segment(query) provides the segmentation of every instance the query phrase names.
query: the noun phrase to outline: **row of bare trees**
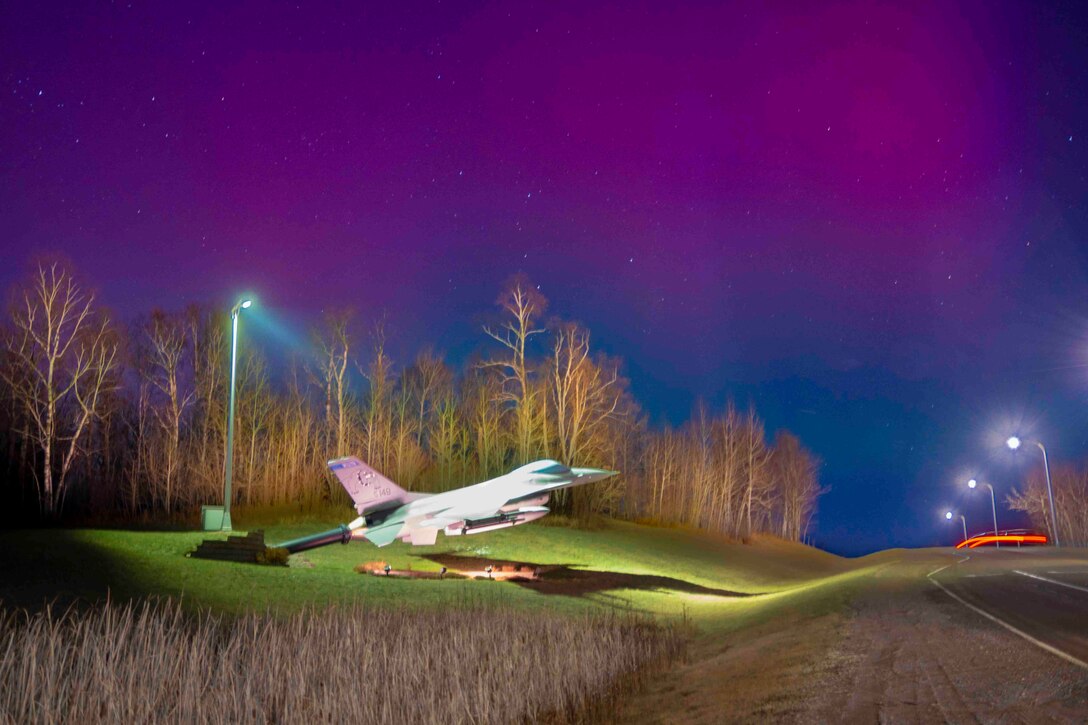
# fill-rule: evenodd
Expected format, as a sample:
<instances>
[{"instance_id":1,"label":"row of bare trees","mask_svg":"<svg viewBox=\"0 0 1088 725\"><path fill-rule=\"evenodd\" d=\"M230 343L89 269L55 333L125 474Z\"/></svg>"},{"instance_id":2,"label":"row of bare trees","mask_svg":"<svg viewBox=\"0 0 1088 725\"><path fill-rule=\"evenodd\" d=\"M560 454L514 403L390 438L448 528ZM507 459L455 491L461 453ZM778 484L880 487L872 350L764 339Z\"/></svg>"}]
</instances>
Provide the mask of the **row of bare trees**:
<instances>
[{"instance_id":1,"label":"row of bare trees","mask_svg":"<svg viewBox=\"0 0 1088 725\"><path fill-rule=\"evenodd\" d=\"M590 331L576 322L544 319L548 302L527 279L518 276L503 288L494 323L483 328L491 348L458 371L428 348L403 365L389 358L382 324L375 325L364 347L350 312L329 313L313 331L311 350L294 352L275 381L262 354L249 346L239 361L235 429L235 494L238 505L308 507L347 499L325 470L326 459L356 453L409 489L443 490L490 477L535 458L555 458L569 464L614 468L624 473L606 482L561 492L552 506L578 516L602 514L688 525L740 537L763 531L791 539L804 539L819 495L818 462L791 433L779 432L771 443L756 412L729 407L718 416L700 405L690 421L679 428L652 429L630 392L619 361L593 351ZM59 517L66 499L77 512L154 518L182 516L221 496L229 345L222 312L192 308L176 313L158 311L125 327L112 323L62 265L44 265L15 295L12 317L4 332L0 426L6 457L7 497L36 501L44 518Z\"/></svg>"},{"instance_id":2,"label":"row of bare trees","mask_svg":"<svg viewBox=\"0 0 1088 725\"><path fill-rule=\"evenodd\" d=\"M738 536L760 531L774 533L784 538L798 540L806 536L821 491L818 482L818 462L800 443L796 436L784 431L778 434L772 446L766 439L763 424L752 409L742 414L731 404L721 416L711 416L701 405L691 420L679 430L666 430L647 436L643 458L643 510L653 519L664 522L676 522Z\"/></svg>"}]
</instances>

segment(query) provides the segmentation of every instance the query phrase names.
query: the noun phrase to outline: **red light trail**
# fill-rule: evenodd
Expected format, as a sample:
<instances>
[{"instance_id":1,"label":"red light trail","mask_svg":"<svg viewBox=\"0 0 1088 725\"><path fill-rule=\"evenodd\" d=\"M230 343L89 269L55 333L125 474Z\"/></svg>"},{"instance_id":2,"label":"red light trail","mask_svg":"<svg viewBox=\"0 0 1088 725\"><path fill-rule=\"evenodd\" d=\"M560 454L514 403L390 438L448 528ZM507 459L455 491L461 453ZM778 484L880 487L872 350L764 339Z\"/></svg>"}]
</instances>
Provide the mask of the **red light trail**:
<instances>
[{"instance_id":1,"label":"red light trail","mask_svg":"<svg viewBox=\"0 0 1088 725\"><path fill-rule=\"evenodd\" d=\"M1048 543L1048 536L1040 534L1002 534L998 535L988 534L986 535L980 535L969 538L956 545L957 549L964 548L968 548L972 549L985 544L1007 543L1026 544L1044 544Z\"/></svg>"}]
</instances>

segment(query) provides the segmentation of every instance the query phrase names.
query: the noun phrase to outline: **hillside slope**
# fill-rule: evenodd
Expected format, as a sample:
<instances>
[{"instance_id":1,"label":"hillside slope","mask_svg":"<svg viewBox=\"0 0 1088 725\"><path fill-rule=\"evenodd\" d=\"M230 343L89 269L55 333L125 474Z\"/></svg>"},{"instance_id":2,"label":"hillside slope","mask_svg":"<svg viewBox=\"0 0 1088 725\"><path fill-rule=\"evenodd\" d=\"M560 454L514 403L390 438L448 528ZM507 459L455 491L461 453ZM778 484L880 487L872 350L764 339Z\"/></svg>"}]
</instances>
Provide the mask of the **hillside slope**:
<instances>
[{"instance_id":1,"label":"hillside slope","mask_svg":"<svg viewBox=\"0 0 1088 725\"><path fill-rule=\"evenodd\" d=\"M0 532L0 576L5 583L2 597L6 606L39 607L46 601L61 603L153 596L180 596L188 607L234 612L252 608L291 611L310 603L365 601L393 605L436 606L472 600L521 607L546 607L572 612L601 607L629 608L656 614L686 616L709 626L732 610L749 611L759 601L838 576L848 575L863 562L843 559L805 546L762 537L747 546L699 532L614 522L599 530L533 525L467 537L440 538L435 547L413 547L398 543L380 550L364 542L330 546L293 556L290 567L265 567L185 558L206 535L199 532L142 532L111 530L36 530ZM509 582L404 580L355 574L355 565L380 560L398 569L435 570L441 565L431 558L438 553L479 558L482 570L487 561L500 560L563 566L573 584L556 594ZM326 522L266 527L266 539L271 543L328 527Z\"/></svg>"}]
</instances>

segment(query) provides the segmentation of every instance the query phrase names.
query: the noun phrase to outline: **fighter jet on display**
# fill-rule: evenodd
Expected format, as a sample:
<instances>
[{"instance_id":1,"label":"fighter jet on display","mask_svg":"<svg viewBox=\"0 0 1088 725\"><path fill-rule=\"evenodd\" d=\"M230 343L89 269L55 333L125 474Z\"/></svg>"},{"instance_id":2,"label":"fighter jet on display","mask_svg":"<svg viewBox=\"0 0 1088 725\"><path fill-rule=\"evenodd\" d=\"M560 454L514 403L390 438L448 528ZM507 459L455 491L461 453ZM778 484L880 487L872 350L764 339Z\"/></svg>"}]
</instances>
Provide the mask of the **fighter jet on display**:
<instances>
[{"instance_id":1,"label":"fighter jet on display","mask_svg":"<svg viewBox=\"0 0 1088 725\"><path fill-rule=\"evenodd\" d=\"M358 517L349 524L327 532L278 545L293 552L362 537L381 548L398 539L417 545L434 545L439 530L449 536L479 533L530 522L550 512L545 506L552 491L601 480L616 475L616 471L588 468L571 468L553 460L542 460L522 466L506 474L484 482L439 494L413 493L405 491L358 458L348 457L329 461L328 465L353 500Z\"/></svg>"}]
</instances>

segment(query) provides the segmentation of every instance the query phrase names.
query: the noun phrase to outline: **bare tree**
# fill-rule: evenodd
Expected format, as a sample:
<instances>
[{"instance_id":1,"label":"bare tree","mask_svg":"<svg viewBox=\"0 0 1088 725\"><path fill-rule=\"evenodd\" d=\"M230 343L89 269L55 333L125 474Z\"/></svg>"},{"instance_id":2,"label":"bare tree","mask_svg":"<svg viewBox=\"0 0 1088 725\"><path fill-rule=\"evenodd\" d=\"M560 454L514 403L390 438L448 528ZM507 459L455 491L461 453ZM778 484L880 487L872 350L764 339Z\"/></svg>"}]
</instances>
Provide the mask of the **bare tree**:
<instances>
[{"instance_id":1,"label":"bare tree","mask_svg":"<svg viewBox=\"0 0 1088 725\"><path fill-rule=\"evenodd\" d=\"M620 407L623 398L617 363L603 359L593 360L590 356L590 332L576 323L567 322L554 324L554 343L549 375L551 407L554 412L554 449L560 459L568 465L601 464L611 446L609 422L625 413ZM574 513L582 518L599 513L614 503L619 490L619 479L612 479L603 485L574 489L570 493Z\"/></svg>"},{"instance_id":2,"label":"bare tree","mask_svg":"<svg viewBox=\"0 0 1088 725\"><path fill-rule=\"evenodd\" d=\"M500 399L512 406L515 420L515 452L519 461L526 462L536 454L534 443L536 428L542 420L537 407L542 404L543 389L531 384L531 366L527 356L527 344L531 338L546 331L534 327L537 319L546 310L547 300L525 275L518 275L509 281L496 302L507 317L497 329L485 325L484 332L507 349L505 357L485 362L484 365L495 367L503 371Z\"/></svg>"},{"instance_id":3,"label":"bare tree","mask_svg":"<svg viewBox=\"0 0 1088 725\"><path fill-rule=\"evenodd\" d=\"M320 353L318 378L324 390L325 400L325 420L327 433L326 448L334 451L334 457L344 456L348 424L347 414L348 382L347 374L351 344L348 326L351 316L350 311L325 314L323 327L314 334Z\"/></svg>"},{"instance_id":4,"label":"bare tree","mask_svg":"<svg viewBox=\"0 0 1088 725\"><path fill-rule=\"evenodd\" d=\"M428 418L437 408L439 401L447 397L444 393L452 387L453 374L442 358L430 348L425 348L416 358L412 365L407 368L402 376L404 386L414 401L417 417L416 424L417 442L423 446L424 436L428 428Z\"/></svg>"},{"instance_id":5,"label":"bare tree","mask_svg":"<svg viewBox=\"0 0 1088 725\"><path fill-rule=\"evenodd\" d=\"M266 446L258 444L267 433L270 423L275 402L269 382L265 360L258 351L249 351L243 355L238 384L238 430L239 442L243 444L238 468L244 482L239 492L241 498L247 505L255 503L268 503L270 499L264 487L269 481L263 476L269 457Z\"/></svg>"},{"instance_id":6,"label":"bare tree","mask_svg":"<svg viewBox=\"0 0 1088 725\"><path fill-rule=\"evenodd\" d=\"M291 360L288 371L286 397L279 398L273 420L276 443L269 446L278 461L274 478L276 489L274 501L301 503L309 499L319 499L328 502L343 494L339 486L334 486L331 478L322 474L325 452L312 434L319 428L319 419L306 396L305 387L300 380L299 366L296 360Z\"/></svg>"},{"instance_id":7,"label":"bare tree","mask_svg":"<svg viewBox=\"0 0 1088 725\"><path fill-rule=\"evenodd\" d=\"M117 346L107 318L94 309L94 295L83 291L68 272L58 264L39 265L31 281L17 298L13 312L13 328L5 342L12 364L3 368L4 379L29 423L25 432L40 455L40 470L34 468L41 512L51 518L60 514L67 491L68 476L76 459L86 452L82 444L90 423L98 414L102 394L112 383L110 376L116 362Z\"/></svg>"},{"instance_id":8,"label":"bare tree","mask_svg":"<svg viewBox=\"0 0 1088 725\"><path fill-rule=\"evenodd\" d=\"M736 535L741 531L736 513L741 510L741 502L738 498L744 473L744 462L742 458L742 419L731 401L727 406L724 416L717 417L712 424L712 466L713 470L711 504L706 525L709 529Z\"/></svg>"},{"instance_id":9,"label":"bare tree","mask_svg":"<svg viewBox=\"0 0 1088 725\"><path fill-rule=\"evenodd\" d=\"M450 392L437 403L435 410L435 419L429 437L430 447L437 469L439 490L445 490L463 483L467 473L468 461L469 433L464 424L455 396ZM480 477L487 477L486 473Z\"/></svg>"},{"instance_id":10,"label":"bare tree","mask_svg":"<svg viewBox=\"0 0 1088 725\"><path fill-rule=\"evenodd\" d=\"M707 527L707 515L715 496L714 485L713 456L714 448L712 419L704 401L698 401L694 416L687 426L688 442L686 453L689 470L688 476L691 493L688 497L688 504L684 524L700 527Z\"/></svg>"},{"instance_id":11,"label":"bare tree","mask_svg":"<svg viewBox=\"0 0 1088 725\"><path fill-rule=\"evenodd\" d=\"M502 472L502 468L508 463L509 451L505 446L507 439L503 434L503 412L501 408L502 382L500 374L492 368L476 366L469 371L462 387L462 399L467 409L465 417L469 428L476 459L476 473L479 478L488 478Z\"/></svg>"},{"instance_id":12,"label":"bare tree","mask_svg":"<svg viewBox=\"0 0 1088 725\"><path fill-rule=\"evenodd\" d=\"M1057 516L1056 526L1051 520L1049 502L1044 472L1040 467L1029 472L1024 490L1015 489L1006 497L1010 509L1028 513L1034 527L1046 531L1052 539L1056 528L1060 542L1065 546L1088 546L1088 467L1060 464L1051 466L1052 488Z\"/></svg>"},{"instance_id":13,"label":"bare tree","mask_svg":"<svg viewBox=\"0 0 1088 725\"><path fill-rule=\"evenodd\" d=\"M641 503L653 521L662 522L674 519L674 514L668 504L676 501L676 496L668 495L675 488L680 488L680 454L679 435L667 428L656 434L652 434L646 445L643 466L645 470L648 487L647 493L648 499Z\"/></svg>"},{"instance_id":14,"label":"bare tree","mask_svg":"<svg viewBox=\"0 0 1088 725\"><path fill-rule=\"evenodd\" d=\"M410 490L414 488L418 481L420 475L428 463L420 442L422 436L418 430L418 422L412 393L402 375L392 407L393 421L392 431L390 471L402 486Z\"/></svg>"},{"instance_id":15,"label":"bare tree","mask_svg":"<svg viewBox=\"0 0 1088 725\"><path fill-rule=\"evenodd\" d=\"M384 322L380 321L375 324L373 332L373 349L371 361L365 370L359 369L367 380L369 388L364 413L367 458L370 463L380 470L390 470L393 432L391 389L392 362L385 350L385 335Z\"/></svg>"},{"instance_id":16,"label":"bare tree","mask_svg":"<svg viewBox=\"0 0 1088 725\"><path fill-rule=\"evenodd\" d=\"M125 417L128 410L128 402L120 385L110 385L103 391L98 409L98 415L92 419L87 446L95 454L81 457L78 478L84 482L96 482L88 491L87 502L90 510L97 515L113 513L119 503L123 502L127 451L125 432L127 427ZM114 380L119 379L121 363L113 374ZM123 354L119 353L118 360L123 359Z\"/></svg>"},{"instance_id":17,"label":"bare tree","mask_svg":"<svg viewBox=\"0 0 1088 725\"><path fill-rule=\"evenodd\" d=\"M151 385L142 375L134 391L135 397L132 401L133 410L127 422L131 446L130 458L125 469L125 477L124 494L129 514L135 517L142 506L141 495L149 475L148 471L153 454L153 445L151 432L153 415L150 401L151 395Z\"/></svg>"},{"instance_id":18,"label":"bare tree","mask_svg":"<svg viewBox=\"0 0 1088 725\"><path fill-rule=\"evenodd\" d=\"M742 426L742 440L745 477L744 481L745 493L746 536L754 533L762 522L753 516L753 512L765 512L769 510L769 505L764 496L772 491L770 477L766 475L766 468L770 457L765 437L763 423L756 415L754 410L750 407Z\"/></svg>"},{"instance_id":19,"label":"bare tree","mask_svg":"<svg viewBox=\"0 0 1088 725\"><path fill-rule=\"evenodd\" d=\"M615 364L604 366L590 359L590 332L575 323L561 323L555 327L551 378L553 403L555 418L557 447L561 460L570 465L580 464L601 453L605 445L602 434L610 417L616 415L621 400L618 371Z\"/></svg>"},{"instance_id":20,"label":"bare tree","mask_svg":"<svg viewBox=\"0 0 1088 725\"><path fill-rule=\"evenodd\" d=\"M220 485L223 472L223 459L226 437L226 345L227 339L224 322L228 316L221 310L204 310L192 305L185 312L191 347L195 412L192 419L193 430L191 436L194 448L192 470L199 476L201 488Z\"/></svg>"},{"instance_id":21,"label":"bare tree","mask_svg":"<svg viewBox=\"0 0 1088 725\"><path fill-rule=\"evenodd\" d=\"M154 488L160 490L163 510L170 514L173 508L175 491L181 460L181 441L183 416L197 394L191 385L191 378L182 368L187 347L186 328L183 320L156 309L152 314L144 330L147 340L147 367L141 371L157 397L150 405L161 435L161 439L152 460L160 472L161 479Z\"/></svg>"},{"instance_id":22,"label":"bare tree","mask_svg":"<svg viewBox=\"0 0 1088 725\"><path fill-rule=\"evenodd\" d=\"M796 436L781 430L776 436L771 459L772 467L781 501L781 537L790 540L802 540L807 532L808 526L814 512L817 498L821 492L817 480L818 460L804 447Z\"/></svg>"}]
</instances>

